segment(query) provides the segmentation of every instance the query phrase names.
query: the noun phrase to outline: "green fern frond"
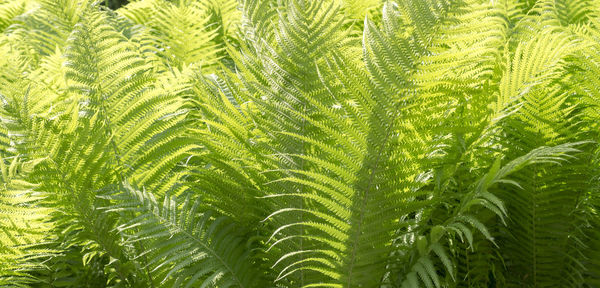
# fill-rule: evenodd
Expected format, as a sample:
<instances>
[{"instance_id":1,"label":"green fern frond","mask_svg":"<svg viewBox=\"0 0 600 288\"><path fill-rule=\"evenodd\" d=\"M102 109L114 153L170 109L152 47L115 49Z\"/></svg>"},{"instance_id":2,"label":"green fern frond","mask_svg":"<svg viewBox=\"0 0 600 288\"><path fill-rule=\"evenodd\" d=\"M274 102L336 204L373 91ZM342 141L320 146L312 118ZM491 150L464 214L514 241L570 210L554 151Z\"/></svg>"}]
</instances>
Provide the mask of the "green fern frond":
<instances>
[{"instance_id":1,"label":"green fern frond","mask_svg":"<svg viewBox=\"0 0 600 288\"><path fill-rule=\"evenodd\" d=\"M113 27L102 12L91 12L82 15L82 21L76 25L65 50L64 77L67 95L58 117L47 118L37 132L35 155L48 158L35 174L47 188L56 191L56 203L62 206L64 213L59 218L73 220L60 222L61 229L74 232L75 236L65 233L64 241L74 241L87 248L86 255L109 256L120 261L112 264L120 271L127 261L127 249L117 246L120 241L118 234L111 232L116 219L104 215L95 208L103 203L94 197L98 190L130 176L150 187L159 186L166 177L173 182L170 173L175 163L183 159L193 143L187 142L186 148L177 147L181 142L185 113L179 87L169 85L167 81L160 85L149 73L152 67L135 52L133 44ZM119 275L119 281L126 281L127 275Z\"/></svg>"},{"instance_id":2,"label":"green fern frond","mask_svg":"<svg viewBox=\"0 0 600 288\"><path fill-rule=\"evenodd\" d=\"M56 255L57 251L51 248L50 242L55 240L49 232L53 230L53 224L48 221L53 209L43 206L44 199L47 195L41 192L36 191L38 186L24 181L23 176L27 163L22 163L18 157L14 157L8 166L4 158L0 160L0 169L2 173L2 187L0 194L0 285L8 287L25 287L29 284L37 281L35 272L45 268L44 261Z\"/></svg>"},{"instance_id":3,"label":"green fern frond","mask_svg":"<svg viewBox=\"0 0 600 288\"><path fill-rule=\"evenodd\" d=\"M68 49L66 76L70 90L74 92L74 97L79 100L83 109L89 109L90 116L96 114L106 134L104 138L111 143L106 149L111 150L117 165L129 165L129 169L122 170L123 175L132 175L145 185L157 184L165 174L167 167L172 167L175 162L182 159L193 144L189 143L183 147L177 147L184 139L185 104L186 82L171 81L177 75L167 75L156 80L150 73L152 66L136 53L134 46L115 30L102 22L105 17L100 14L94 14L88 25L82 25L75 32L72 49ZM141 175L131 174L149 167L154 167ZM170 155L174 150L179 152ZM99 54L94 51L104 51Z\"/></svg>"},{"instance_id":4,"label":"green fern frond","mask_svg":"<svg viewBox=\"0 0 600 288\"><path fill-rule=\"evenodd\" d=\"M160 58L166 65L181 68L185 65L196 64L208 70L215 67L224 48L221 42L224 32L219 36L219 29L226 29L221 27L222 23L211 22L211 12L206 5L199 1L182 2L177 4L166 1L141 1L133 3L132 7L126 6L120 9L119 12L133 21L144 21L135 23L143 24L151 29L155 45L159 47Z\"/></svg>"},{"instance_id":5,"label":"green fern frond","mask_svg":"<svg viewBox=\"0 0 600 288\"><path fill-rule=\"evenodd\" d=\"M0 4L0 30L3 31L8 27L15 22L15 18L25 12L29 8L30 10L31 5L31 1L2 1Z\"/></svg>"},{"instance_id":6,"label":"green fern frond","mask_svg":"<svg viewBox=\"0 0 600 288\"><path fill-rule=\"evenodd\" d=\"M221 287L256 287L262 276L254 270L251 251L241 236L237 234L235 225L223 217L213 216L209 211L199 212L199 203L187 198L182 204L178 204L175 197L167 196L162 205L158 204L152 193L138 190L125 183L120 193L106 197L117 204L108 208L106 212L116 212L124 216L130 214L134 215L116 229L125 233L127 243L145 242L147 249L140 251L140 256L148 257L148 264L155 281L162 286L167 285L174 287L216 286Z\"/></svg>"},{"instance_id":7,"label":"green fern frond","mask_svg":"<svg viewBox=\"0 0 600 288\"><path fill-rule=\"evenodd\" d=\"M580 229L576 214L583 208L577 204L590 186L586 179L595 177L588 168L589 162L587 153L579 153L567 167L546 164L536 165L514 177L523 188L506 190L501 198L506 201L509 213L514 215L508 227L510 237L503 238L501 247L515 252L505 253L505 261L511 261L510 269L522 271L518 276L507 279L508 283L529 283L533 285L548 285L553 282L565 287L577 287L584 282L581 251L586 247L578 240L585 237L587 229ZM561 44L557 47L564 47L566 53L548 62L528 65L532 78L528 88L519 93L521 108L514 116L503 124L508 155L513 155L517 151L524 151L543 145L579 141L587 138L589 134L583 123L584 117L570 86L560 83L567 68L562 61L577 52L578 48L585 49L586 43L575 46ZM520 44L514 57L538 53L550 47L554 41L538 46L534 43L547 37L542 36L522 48ZM522 84L506 85L505 79L516 79L515 67L507 72L513 75L503 79L504 87L517 87ZM505 95L515 95L519 88L502 90ZM547 49L544 55L553 55ZM551 246L562 248L556 249L546 249ZM539 181L540 177L545 177L543 183ZM558 41L564 41L569 37L564 37ZM528 75L526 71L519 75ZM517 66L516 59L512 66Z\"/></svg>"},{"instance_id":8,"label":"green fern frond","mask_svg":"<svg viewBox=\"0 0 600 288\"><path fill-rule=\"evenodd\" d=\"M55 51L57 46L62 48L66 44L67 38L84 11L90 7L88 0L62 0L58 1L44 0L39 0L37 6L16 18L17 23L6 30L10 36L20 49L36 63L39 61L41 56L50 55Z\"/></svg>"},{"instance_id":9,"label":"green fern frond","mask_svg":"<svg viewBox=\"0 0 600 288\"><path fill-rule=\"evenodd\" d=\"M551 30L543 32L537 37L532 40L518 45L513 59L507 59L507 69L500 83L500 93L495 109L496 113L500 112L503 108L531 90L537 85L547 83L555 77L559 77L560 68L562 70L563 59L578 50L583 48L585 44L566 35L561 35L560 32L554 33Z\"/></svg>"},{"instance_id":10,"label":"green fern frond","mask_svg":"<svg viewBox=\"0 0 600 288\"><path fill-rule=\"evenodd\" d=\"M264 1L258 0L241 0L242 12L242 19L241 28L247 40L255 42L257 44L262 41L266 41L268 43L273 43L274 37L277 14L278 2L273 0L268 0Z\"/></svg>"}]
</instances>

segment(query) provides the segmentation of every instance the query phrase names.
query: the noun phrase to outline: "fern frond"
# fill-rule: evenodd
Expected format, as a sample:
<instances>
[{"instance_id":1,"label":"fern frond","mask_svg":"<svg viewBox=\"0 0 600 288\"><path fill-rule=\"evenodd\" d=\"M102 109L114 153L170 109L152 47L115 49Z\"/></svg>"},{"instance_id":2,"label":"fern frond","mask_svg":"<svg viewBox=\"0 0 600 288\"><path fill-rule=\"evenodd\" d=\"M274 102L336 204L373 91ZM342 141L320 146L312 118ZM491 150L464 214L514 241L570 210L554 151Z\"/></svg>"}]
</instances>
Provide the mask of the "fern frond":
<instances>
[{"instance_id":1,"label":"fern frond","mask_svg":"<svg viewBox=\"0 0 600 288\"><path fill-rule=\"evenodd\" d=\"M31 6L30 1L2 1L0 4L0 30L3 31L8 27L15 22L15 17L22 14Z\"/></svg>"},{"instance_id":2,"label":"fern frond","mask_svg":"<svg viewBox=\"0 0 600 288\"><path fill-rule=\"evenodd\" d=\"M67 38L83 13L90 7L88 0L61 0L57 1L49 0L40 0L38 6L17 17L17 23L9 28L7 31L17 44L19 48L35 62L39 61L41 56L50 55L56 50L56 47L63 47L66 43Z\"/></svg>"},{"instance_id":3,"label":"fern frond","mask_svg":"<svg viewBox=\"0 0 600 288\"><path fill-rule=\"evenodd\" d=\"M67 56L68 69L66 75L69 87L75 98L81 101L83 109L89 109L90 116L96 114L106 133L105 137L111 144L106 147L114 156L117 165L128 165L130 169L122 170L123 175L132 175L145 185L157 184L166 172L165 168L182 159L193 144L189 143L183 147L174 147L182 142L186 110L184 107L185 79L180 82L172 81L176 75L166 75L158 80L150 75L151 66L135 52L135 47L116 31L105 23L102 14L93 14L88 25L80 25ZM154 169L145 172L143 176L130 174L150 166ZM170 155L171 151L179 151Z\"/></svg>"},{"instance_id":4,"label":"fern frond","mask_svg":"<svg viewBox=\"0 0 600 288\"><path fill-rule=\"evenodd\" d=\"M515 179L524 188L514 189L507 189L501 198L506 201L509 213L514 215L508 226L510 237L502 238L501 247L515 252L505 253L505 260L512 263L509 268L523 271L518 276L507 279L508 283L530 283L534 285L547 285L551 282L567 287L577 287L583 283L581 252L584 247L578 239L585 237L585 229L578 228L577 220L578 202L589 187L588 179L595 176L586 168L589 164L587 153L581 153L566 166L555 166L547 164L535 165L530 169L519 174ZM577 52L577 48L586 49L586 43L575 46L561 44L553 50L560 53L555 54L544 63L540 61L527 65L532 68L516 74L520 60L515 59L507 75L503 80L504 88L500 93L506 95L519 95L522 106L518 112L504 123L506 155L513 155L517 151L525 151L539 146L560 143L580 141L589 137L588 130L584 128L582 111L578 106L570 87L560 83L566 70L562 60ZM540 53L552 55L546 47L554 46L555 40L548 43L543 33L540 38L534 40L525 46L519 45L515 57L523 59L535 58L519 56ZM522 80L531 81L524 90L518 93L520 84L506 85L510 82L527 83ZM551 246L562 247L555 249L546 249ZM543 183L539 181L540 177L544 177ZM567 37L556 40L565 41ZM546 42L541 45L534 42ZM531 80L524 80L531 76Z\"/></svg>"},{"instance_id":5,"label":"fern frond","mask_svg":"<svg viewBox=\"0 0 600 288\"><path fill-rule=\"evenodd\" d=\"M140 251L144 257L148 257L148 263L155 278L161 286L166 285L174 287L214 286L225 287L256 287L261 278L260 274L255 271L251 253L241 235L237 234L235 225L223 217L214 216L208 211L198 212L199 203L187 198L182 204L178 204L175 197L167 196L162 205L158 204L152 193L137 190L125 182L121 192L107 198L117 203L113 206L108 208L106 212L116 212L122 215L133 214L131 218L116 229L125 233L127 243L145 242L147 250Z\"/></svg>"},{"instance_id":6,"label":"fern frond","mask_svg":"<svg viewBox=\"0 0 600 288\"><path fill-rule=\"evenodd\" d=\"M102 201L94 197L98 190L131 176L149 187L160 186L162 180L168 179L167 184L171 184L174 178L171 174L174 164L186 157L186 152L194 145L188 141L184 147L180 147L185 117L184 101L181 97L181 84L169 85L168 81L160 84L150 75L151 67L135 50L135 46L110 24L105 13L90 11L82 15L69 40L65 52L64 75L66 94L59 116L46 118L35 132L35 155L48 158L34 175L44 183L44 187L56 192L54 201L62 206L60 229L73 232L64 234L64 241L74 242L86 248L85 259L111 257L119 260L110 264L119 272L126 271L128 248L119 247L120 236L112 230L116 219L104 215L95 207L102 206ZM129 275L118 275L120 282L126 282ZM167 75L160 80L169 79Z\"/></svg>"},{"instance_id":7,"label":"fern frond","mask_svg":"<svg viewBox=\"0 0 600 288\"><path fill-rule=\"evenodd\" d=\"M242 19L241 28L245 38L258 44L259 42L264 41L268 43L273 43L274 37L277 14L278 2L273 0L260 1L258 0L242 0Z\"/></svg>"},{"instance_id":8,"label":"fern frond","mask_svg":"<svg viewBox=\"0 0 600 288\"><path fill-rule=\"evenodd\" d=\"M563 64L563 59L571 54L584 47L578 40L570 38L566 35L561 35L560 32L554 33L550 30L542 33L531 41L518 45L513 59L509 59L506 65L507 69L500 83L500 93L495 110L497 113L521 96L527 93L537 85L541 85L550 81L555 77L558 77Z\"/></svg>"},{"instance_id":9,"label":"fern frond","mask_svg":"<svg viewBox=\"0 0 600 288\"><path fill-rule=\"evenodd\" d=\"M226 29L211 21L211 11L200 1L181 2L177 4L166 1L141 1L133 3L132 7L125 6L119 10L121 14L135 21L145 21L136 23L143 24L150 28L156 46L160 47L161 60L168 66L181 68L185 65L196 64L207 70L214 68L223 50L222 33L219 40L219 29Z\"/></svg>"},{"instance_id":10,"label":"fern frond","mask_svg":"<svg viewBox=\"0 0 600 288\"><path fill-rule=\"evenodd\" d=\"M52 209L44 206L43 201L47 194L36 191L38 186L23 180L22 170L26 170L25 165L18 157L14 157L8 166L4 158L0 160L0 169L2 173L2 187L0 194L0 285L8 287L25 287L29 284L37 281L35 272L45 268L44 261L55 255L57 251L51 248L50 242L55 240L49 232L53 230L53 224L48 221Z\"/></svg>"}]
</instances>

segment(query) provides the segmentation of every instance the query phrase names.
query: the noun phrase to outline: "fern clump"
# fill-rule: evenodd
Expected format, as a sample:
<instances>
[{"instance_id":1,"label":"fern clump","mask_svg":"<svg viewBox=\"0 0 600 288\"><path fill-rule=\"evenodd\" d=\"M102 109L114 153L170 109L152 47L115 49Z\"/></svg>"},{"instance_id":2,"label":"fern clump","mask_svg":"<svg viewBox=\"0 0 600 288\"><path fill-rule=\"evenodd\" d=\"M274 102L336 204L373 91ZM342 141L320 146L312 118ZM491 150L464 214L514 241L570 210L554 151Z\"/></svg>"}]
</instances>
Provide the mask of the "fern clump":
<instances>
[{"instance_id":1,"label":"fern clump","mask_svg":"<svg viewBox=\"0 0 600 288\"><path fill-rule=\"evenodd\" d=\"M598 287L600 283L600 171L599 166L600 46L600 3L589 0L368 0L177 0L138 0L111 11L108 1L72 0L0 0L0 287L386 287Z\"/></svg>"}]
</instances>

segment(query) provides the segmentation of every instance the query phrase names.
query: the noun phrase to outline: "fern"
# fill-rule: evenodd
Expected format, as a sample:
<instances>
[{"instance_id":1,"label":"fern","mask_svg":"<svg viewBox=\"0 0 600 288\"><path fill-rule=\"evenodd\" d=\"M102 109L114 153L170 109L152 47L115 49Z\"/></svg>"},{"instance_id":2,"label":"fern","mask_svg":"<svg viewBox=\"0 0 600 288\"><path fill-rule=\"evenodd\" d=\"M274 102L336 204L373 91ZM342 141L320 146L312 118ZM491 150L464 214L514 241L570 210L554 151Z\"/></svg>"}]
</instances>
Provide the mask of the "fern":
<instances>
[{"instance_id":1,"label":"fern","mask_svg":"<svg viewBox=\"0 0 600 288\"><path fill-rule=\"evenodd\" d=\"M136 0L114 11L101 5L103 1L73 0L0 0L0 171L0 286L41 287L594 287L600 284L598 169L598 139L600 6L592 0L417 0L377 1L237 0Z\"/></svg>"},{"instance_id":2,"label":"fern","mask_svg":"<svg viewBox=\"0 0 600 288\"><path fill-rule=\"evenodd\" d=\"M14 157L8 166L5 159L0 159L0 166L2 173L2 189L0 193L0 222L1 226L0 243L0 285L10 287L28 287L28 285L36 282L35 272L44 268L44 260L56 255L57 251L51 248L51 242L55 240L48 234L53 228L53 224L47 220L52 212L52 209L44 205L45 193L36 191L37 185L24 181L23 177L31 167L31 163L22 163L18 157Z\"/></svg>"},{"instance_id":3,"label":"fern","mask_svg":"<svg viewBox=\"0 0 600 288\"><path fill-rule=\"evenodd\" d=\"M202 213L198 212L199 202L192 202L188 197L180 206L174 197L166 196L163 205L158 204L152 193L137 190L125 182L121 193L107 197L119 204L108 208L106 212L116 212L120 214L133 214L133 219L118 226L118 230L126 233L125 243L132 244L143 241L147 243L149 248L140 252L148 261L153 277L162 285L177 287L213 286L226 287L256 287L262 276L253 269L251 255L242 235L236 235L236 226L226 218L213 216L208 210Z\"/></svg>"},{"instance_id":4,"label":"fern","mask_svg":"<svg viewBox=\"0 0 600 288\"><path fill-rule=\"evenodd\" d=\"M221 11L210 11L214 6L203 5L201 1L180 1L176 4L165 1L142 1L134 3L133 7L126 6L118 10L121 14L130 19L135 23L143 24L151 29L152 40L159 48L160 58L166 65L180 68L184 65L196 63L207 69L216 64L220 57L220 53L224 48L220 47L224 40L224 29L227 29L221 21L211 23L211 17L220 17L214 13L220 13ZM225 5L219 7L225 8Z\"/></svg>"}]
</instances>

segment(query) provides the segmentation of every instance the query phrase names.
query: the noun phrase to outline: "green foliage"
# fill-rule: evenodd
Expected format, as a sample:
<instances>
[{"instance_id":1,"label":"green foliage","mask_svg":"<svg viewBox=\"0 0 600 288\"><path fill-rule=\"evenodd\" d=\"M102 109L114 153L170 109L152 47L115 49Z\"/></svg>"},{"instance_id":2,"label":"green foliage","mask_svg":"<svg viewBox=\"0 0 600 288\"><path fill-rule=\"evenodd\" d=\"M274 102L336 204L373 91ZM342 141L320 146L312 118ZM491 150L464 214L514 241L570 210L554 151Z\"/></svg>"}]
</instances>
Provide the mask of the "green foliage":
<instances>
[{"instance_id":1,"label":"green foliage","mask_svg":"<svg viewBox=\"0 0 600 288\"><path fill-rule=\"evenodd\" d=\"M113 11L105 7L110 1L66 0L0 0L0 287L590 287L600 286L600 173L599 164L600 46L600 4L590 0L461 0L375 1L333 0L319 1L297 0L137 0Z\"/></svg>"},{"instance_id":2,"label":"green foliage","mask_svg":"<svg viewBox=\"0 0 600 288\"><path fill-rule=\"evenodd\" d=\"M22 163L18 157L13 157L12 161L8 162L4 159L0 159L0 168L2 172L0 198L0 282L2 286L24 287L37 281L36 277L30 272L44 267L44 261L51 257L56 256L57 251L52 249L55 236L49 233L53 228L53 223L48 221L53 209L44 203L46 193L37 191L38 186L25 181L22 176L30 170L33 163Z\"/></svg>"},{"instance_id":3,"label":"green foliage","mask_svg":"<svg viewBox=\"0 0 600 288\"><path fill-rule=\"evenodd\" d=\"M106 212L117 212L125 217L135 217L130 221L122 224L116 229L126 235L125 243L131 244L146 242L147 249L143 253L154 276L161 282L157 285L167 285L175 287L213 286L224 287L257 287L260 275L254 268L250 255L251 249L246 244L243 235L236 235L238 230L235 224L230 222L226 217L213 217L209 210L199 214L197 201L192 203L189 197L179 206L174 196L167 196L160 206L151 192L139 191L124 183L123 193L108 197L119 204L108 208Z\"/></svg>"}]
</instances>

